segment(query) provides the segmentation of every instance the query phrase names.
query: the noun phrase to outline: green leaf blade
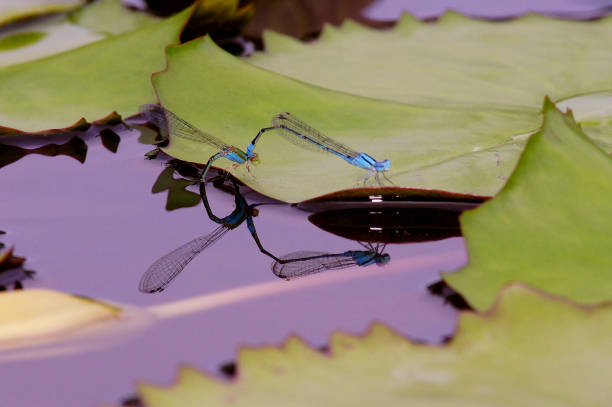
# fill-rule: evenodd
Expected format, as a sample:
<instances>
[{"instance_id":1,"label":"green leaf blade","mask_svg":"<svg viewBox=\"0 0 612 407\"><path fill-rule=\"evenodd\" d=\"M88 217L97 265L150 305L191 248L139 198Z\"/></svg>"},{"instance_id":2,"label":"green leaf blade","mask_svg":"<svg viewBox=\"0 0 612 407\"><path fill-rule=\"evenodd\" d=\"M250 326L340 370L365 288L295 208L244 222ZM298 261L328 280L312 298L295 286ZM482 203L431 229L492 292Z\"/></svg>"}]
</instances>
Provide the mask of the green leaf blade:
<instances>
[{"instance_id":1,"label":"green leaf blade","mask_svg":"<svg viewBox=\"0 0 612 407\"><path fill-rule=\"evenodd\" d=\"M70 51L27 63L0 68L0 91L3 96L0 102L0 132L36 132L49 129L59 129L69 127L83 117L91 121L100 119L115 111L122 116L136 114L139 104L156 102L155 94L150 84L150 73L164 68L163 50L166 45L177 41L180 30L188 15L189 9L159 23L145 26L138 30L109 38Z\"/></svg>"},{"instance_id":2,"label":"green leaf blade","mask_svg":"<svg viewBox=\"0 0 612 407\"><path fill-rule=\"evenodd\" d=\"M459 272L444 275L445 281L466 298L473 307L482 310L489 308L501 287L510 281L522 281L540 289L584 303L596 303L612 299L612 253L608 236L612 223L612 161L610 156L596 146L581 130L570 115L562 115L549 100L544 107L545 120L542 130L531 137L516 169L502 191L496 197L479 208L463 215L461 222L470 255L469 264Z\"/></svg>"}]
</instances>

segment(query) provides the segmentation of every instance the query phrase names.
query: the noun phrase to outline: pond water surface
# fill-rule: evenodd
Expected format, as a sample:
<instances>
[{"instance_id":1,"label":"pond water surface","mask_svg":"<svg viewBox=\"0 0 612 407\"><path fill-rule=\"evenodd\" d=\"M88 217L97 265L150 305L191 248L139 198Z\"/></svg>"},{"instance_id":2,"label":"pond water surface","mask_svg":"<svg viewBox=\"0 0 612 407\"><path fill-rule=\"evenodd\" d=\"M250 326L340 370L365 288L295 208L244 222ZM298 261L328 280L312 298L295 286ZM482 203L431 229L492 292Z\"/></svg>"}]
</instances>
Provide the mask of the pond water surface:
<instances>
[{"instance_id":1,"label":"pond water surface","mask_svg":"<svg viewBox=\"0 0 612 407\"><path fill-rule=\"evenodd\" d=\"M33 279L24 281L25 288L45 287L141 308L267 282L275 284L270 294L154 322L139 335L111 347L71 355L15 361L1 364L3 385L2 405L21 406L88 406L103 402L116 403L133 392L136 380L170 385L180 364L189 364L216 375L221 364L234 359L239 346L280 345L291 334L296 334L315 347L325 346L330 335L336 330L363 335L373 321L381 321L414 340L438 343L453 333L457 311L427 291L427 285L439 280L439 272L458 269L467 259L462 238L454 237L426 243L388 244L385 249L392 259L385 266L354 267L290 281L281 280L271 272L271 259L260 253L245 224L227 233L217 243L197 256L164 292L146 295L137 289L142 274L155 259L195 237L212 232L218 225L209 219L202 205L168 212L164 209L167 193L151 194L151 187L164 167L163 160L146 160L143 156L151 147L137 143L137 133L124 133L116 155L106 150L98 137L87 137L88 152L84 165L69 156L47 157L33 154L0 169L0 178L4 191L0 206L0 228L7 232L2 241L15 248L16 254L27 257L26 267L37 271ZM364 250L356 241L328 233L307 220L311 213L283 204L260 206L254 221L259 236L266 249L278 255L299 251L339 253L349 250ZM234 195L208 185L206 193L215 213L224 216L234 209ZM248 190L243 194L249 204L272 201ZM43 144L40 139L31 138L28 149ZM62 143L69 138L58 138L54 143ZM331 274L344 277L328 279Z\"/></svg>"}]
</instances>

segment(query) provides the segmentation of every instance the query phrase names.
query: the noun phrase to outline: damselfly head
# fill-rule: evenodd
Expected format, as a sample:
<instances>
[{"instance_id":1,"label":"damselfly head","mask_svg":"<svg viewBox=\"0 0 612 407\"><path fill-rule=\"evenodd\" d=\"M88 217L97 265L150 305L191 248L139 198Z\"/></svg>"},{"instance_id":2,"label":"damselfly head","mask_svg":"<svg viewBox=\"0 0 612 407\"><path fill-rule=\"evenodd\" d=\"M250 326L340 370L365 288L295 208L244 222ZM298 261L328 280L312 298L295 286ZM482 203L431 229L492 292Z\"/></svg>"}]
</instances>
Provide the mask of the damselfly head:
<instances>
[{"instance_id":1,"label":"damselfly head","mask_svg":"<svg viewBox=\"0 0 612 407\"><path fill-rule=\"evenodd\" d=\"M236 151L236 148L233 146L225 146L221 151L221 152L223 155L227 155L231 153Z\"/></svg>"},{"instance_id":2,"label":"damselfly head","mask_svg":"<svg viewBox=\"0 0 612 407\"><path fill-rule=\"evenodd\" d=\"M389 159L385 159L385 160L377 162L376 161L375 167L377 171L389 171L390 169L390 161Z\"/></svg>"},{"instance_id":3,"label":"damselfly head","mask_svg":"<svg viewBox=\"0 0 612 407\"><path fill-rule=\"evenodd\" d=\"M375 261L378 266L382 266L386 264L390 261L390 255L386 253L383 253L377 257Z\"/></svg>"},{"instance_id":4,"label":"damselfly head","mask_svg":"<svg viewBox=\"0 0 612 407\"><path fill-rule=\"evenodd\" d=\"M255 165L257 165L261 162L260 161L259 157L257 153L252 153L250 157L248 158L251 163Z\"/></svg>"},{"instance_id":5,"label":"damselfly head","mask_svg":"<svg viewBox=\"0 0 612 407\"><path fill-rule=\"evenodd\" d=\"M259 210L257 208L253 207L249 207L249 214L250 216L255 217L259 215Z\"/></svg>"}]
</instances>

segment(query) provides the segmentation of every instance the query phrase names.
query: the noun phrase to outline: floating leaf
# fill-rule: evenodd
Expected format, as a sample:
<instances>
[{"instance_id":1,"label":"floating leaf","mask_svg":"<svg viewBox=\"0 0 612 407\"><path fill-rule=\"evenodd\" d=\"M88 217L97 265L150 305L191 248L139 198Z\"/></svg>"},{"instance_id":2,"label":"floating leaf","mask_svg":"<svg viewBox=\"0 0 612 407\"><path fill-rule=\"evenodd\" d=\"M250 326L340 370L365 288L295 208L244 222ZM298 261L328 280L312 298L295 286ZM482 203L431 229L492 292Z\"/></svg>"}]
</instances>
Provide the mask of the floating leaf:
<instances>
[{"instance_id":1,"label":"floating leaf","mask_svg":"<svg viewBox=\"0 0 612 407\"><path fill-rule=\"evenodd\" d=\"M384 31L372 30L348 20L340 29L328 26L318 41L306 43L272 32L265 33L266 52L252 54L249 61L258 66L325 88L378 99L432 106L446 106L458 109L498 109L538 115L544 95L555 101L570 97L609 90L612 82L612 50L609 46L609 39L612 35L612 16L596 21L570 21L532 14L514 20L494 22L465 17L455 12L448 12L434 23L425 23L405 14L392 30Z\"/></svg>"},{"instance_id":2,"label":"floating leaf","mask_svg":"<svg viewBox=\"0 0 612 407\"><path fill-rule=\"evenodd\" d=\"M90 5L74 12L70 17L73 22L92 31L109 35L115 35L134 30L146 25L159 21L159 18L146 13L133 10L124 6L122 0L99 0Z\"/></svg>"},{"instance_id":3,"label":"floating leaf","mask_svg":"<svg viewBox=\"0 0 612 407\"><path fill-rule=\"evenodd\" d=\"M22 290L0 293L0 350L6 350L30 342L44 342L46 336L62 333L92 323L103 320L117 318L120 310L116 307L108 304L49 290L38 289Z\"/></svg>"},{"instance_id":4,"label":"floating leaf","mask_svg":"<svg viewBox=\"0 0 612 407\"><path fill-rule=\"evenodd\" d=\"M83 5L86 0L3 0L0 4L0 26L7 23L40 15L73 10Z\"/></svg>"},{"instance_id":5,"label":"floating leaf","mask_svg":"<svg viewBox=\"0 0 612 407\"><path fill-rule=\"evenodd\" d=\"M485 314L461 313L456 337L447 345L440 347L413 343L380 324L375 324L364 338L337 333L332 337L328 355L318 352L293 336L282 348L242 349L238 359L238 377L231 381L210 378L191 368L182 368L177 383L170 387L159 387L148 384L139 384L139 393L148 407L220 405L245 406L324 406L368 405L403 406L412 404L422 406L508 406L527 405L550 406L606 406L612 396L608 378L612 371L612 349L609 345L609 334L612 323L612 307L608 305L593 309L581 308L558 299L553 299L520 285L507 287L493 311Z\"/></svg>"},{"instance_id":6,"label":"floating leaf","mask_svg":"<svg viewBox=\"0 0 612 407\"><path fill-rule=\"evenodd\" d=\"M484 310L492 305L499 289L509 281L521 281L545 291L583 303L593 303L612 300L612 247L609 239L612 223L612 158L593 144L584 134L569 113L565 115L559 112L551 102L547 101L544 107L544 123L541 131L531 136L517 167L501 192L493 199L461 217L461 224L469 252L469 264L458 272L444 275L444 280L476 309Z\"/></svg>"},{"instance_id":7,"label":"floating leaf","mask_svg":"<svg viewBox=\"0 0 612 407\"><path fill-rule=\"evenodd\" d=\"M150 83L150 73L164 68L163 50L166 45L177 41L181 28L189 14L187 10L159 23L147 25L137 30L46 58L14 66L0 68L0 92L3 96L0 101L0 133L24 131L31 132L69 127L82 117L92 120L99 119L114 111L123 116L136 113L140 104L155 101L155 96Z\"/></svg>"},{"instance_id":8,"label":"floating leaf","mask_svg":"<svg viewBox=\"0 0 612 407\"><path fill-rule=\"evenodd\" d=\"M399 187L408 187L477 195L493 195L502 185L515 163L527 137L511 137L517 134L527 134L538 127L539 114L526 114L522 111L441 109L425 108L359 97L318 88L255 67L225 53L207 38L168 48L168 70L153 76L153 83L163 105L197 127L218 137L228 143L244 149L262 127L268 126L273 116L282 111L293 112L321 131L358 151L364 151L380 160L387 158L391 160L390 178ZM302 151L271 132L261 138L257 148L262 163L253 169L254 179L242 166L230 172L252 188L266 195L291 203L361 185L357 182L367 172L331 155ZM205 163L216 151L212 147L189 140L173 138L164 152L183 161ZM227 160L218 160L220 168L228 165ZM405 190L404 195L415 194L414 190ZM199 78L216 78L204 81Z\"/></svg>"},{"instance_id":9,"label":"floating leaf","mask_svg":"<svg viewBox=\"0 0 612 407\"><path fill-rule=\"evenodd\" d=\"M93 42L100 40L104 37L85 28L72 24L63 16L56 17L39 20L4 31L0 36L0 66L6 66L38 59L55 54Z\"/></svg>"},{"instance_id":10,"label":"floating leaf","mask_svg":"<svg viewBox=\"0 0 612 407\"><path fill-rule=\"evenodd\" d=\"M283 36L273 34L269 52L250 59L255 63L307 81L322 77L313 83L345 92L337 93L249 67L223 54L208 41L198 41L168 50L169 69L153 78L162 104L198 127L244 149L260 128L267 126L273 115L286 110L296 114L317 129L357 150L366 152L378 159L391 158L390 179L398 186L486 196L494 195L507 179L529 134L537 130L540 122L539 102L547 92L556 99L564 98L569 105L581 98L584 109L578 117L588 119L587 130L603 148L612 149L612 111L597 108L595 101L612 104L609 92L573 97L578 94L606 91L612 81L609 66L612 61L612 51L602 43L612 30L611 17L592 24L532 16L501 24L469 19L450 13L436 24L425 24L406 17L392 32L378 32L349 22L340 30L328 29L321 40L306 45ZM338 159L296 150L271 133L261 139L258 149L263 163L254 172L257 179L250 178L242 168L232 171L241 180L262 193L285 201L294 202L358 186L360 170ZM164 151L179 159L203 163L215 152L210 148L175 139ZM520 67L516 68L516 49L533 49ZM432 107L426 109L393 102L419 102ZM581 45L578 52L566 46L568 39ZM353 98L345 93L358 93L368 99ZM218 78L214 81L200 81L201 76ZM482 47L473 45L481 37L485 38ZM566 64L566 59L579 60L576 64ZM286 55L288 67L280 69Z\"/></svg>"}]
</instances>

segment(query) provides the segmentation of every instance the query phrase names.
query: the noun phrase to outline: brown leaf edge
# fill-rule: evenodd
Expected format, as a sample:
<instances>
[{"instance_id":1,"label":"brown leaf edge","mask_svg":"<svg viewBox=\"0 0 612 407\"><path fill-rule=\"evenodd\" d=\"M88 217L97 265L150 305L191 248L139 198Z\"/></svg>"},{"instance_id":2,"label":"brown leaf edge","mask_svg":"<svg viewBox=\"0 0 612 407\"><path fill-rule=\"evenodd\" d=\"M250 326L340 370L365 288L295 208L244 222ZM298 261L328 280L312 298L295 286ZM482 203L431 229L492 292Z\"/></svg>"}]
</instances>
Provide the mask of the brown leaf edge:
<instances>
[{"instance_id":1,"label":"brown leaf edge","mask_svg":"<svg viewBox=\"0 0 612 407\"><path fill-rule=\"evenodd\" d=\"M115 111L103 118L89 122L84 118L82 118L72 125L65 128L50 129L33 132L27 132L17 129L8 127L0 126L0 137L5 136L13 136L17 135L30 136L49 136L70 133L84 133L93 125L104 125L111 126L123 123L122 117Z\"/></svg>"}]
</instances>

